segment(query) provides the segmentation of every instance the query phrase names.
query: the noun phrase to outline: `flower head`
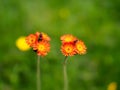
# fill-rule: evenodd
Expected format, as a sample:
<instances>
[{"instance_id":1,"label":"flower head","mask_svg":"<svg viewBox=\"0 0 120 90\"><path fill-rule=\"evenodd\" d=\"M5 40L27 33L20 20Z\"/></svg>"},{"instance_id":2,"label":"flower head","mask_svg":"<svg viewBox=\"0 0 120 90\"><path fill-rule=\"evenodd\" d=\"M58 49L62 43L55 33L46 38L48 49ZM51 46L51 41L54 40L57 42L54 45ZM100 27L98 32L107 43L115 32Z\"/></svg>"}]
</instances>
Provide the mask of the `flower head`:
<instances>
[{"instance_id":1,"label":"flower head","mask_svg":"<svg viewBox=\"0 0 120 90\"><path fill-rule=\"evenodd\" d=\"M78 54L85 54L86 53L86 49L87 49L84 43L85 42L83 42L80 40L79 40L75 43L76 51Z\"/></svg>"},{"instance_id":2,"label":"flower head","mask_svg":"<svg viewBox=\"0 0 120 90\"><path fill-rule=\"evenodd\" d=\"M19 50L24 51L26 51L30 49L30 46L25 42L25 38L27 37L24 36L19 37L16 41L16 46L17 46Z\"/></svg>"},{"instance_id":3,"label":"flower head","mask_svg":"<svg viewBox=\"0 0 120 90\"><path fill-rule=\"evenodd\" d=\"M61 36L60 40L61 38L62 43L68 43L73 42L77 40L77 38L70 34L68 34Z\"/></svg>"},{"instance_id":4,"label":"flower head","mask_svg":"<svg viewBox=\"0 0 120 90\"><path fill-rule=\"evenodd\" d=\"M63 55L68 56L72 56L76 54L74 44L72 43L64 43L61 47L61 53L62 51Z\"/></svg>"},{"instance_id":5,"label":"flower head","mask_svg":"<svg viewBox=\"0 0 120 90\"><path fill-rule=\"evenodd\" d=\"M69 9L65 8L61 8L59 11L59 16L63 19L67 19L65 18L69 17L70 13Z\"/></svg>"},{"instance_id":6,"label":"flower head","mask_svg":"<svg viewBox=\"0 0 120 90\"><path fill-rule=\"evenodd\" d=\"M50 50L50 44L49 43L45 41L40 41L42 42L38 42L33 48L33 50L37 51L37 55L44 56L48 55L47 54Z\"/></svg>"},{"instance_id":7,"label":"flower head","mask_svg":"<svg viewBox=\"0 0 120 90\"><path fill-rule=\"evenodd\" d=\"M26 42L31 48L37 41L37 36L33 34L30 34L30 35L26 37Z\"/></svg>"},{"instance_id":8,"label":"flower head","mask_svg":"<svg viewBox=\"0 0 120 90\"><path fill-rule=\"evenodd\" d=\"M117 90L117 83L116 82L112 82L108 85L108 89L106 90Z\"/></svg>"},{"instance_id":9,"label":"flower head","mask_svg":"<svg viewBox=\"0 0 120 90\"><path fill-rule=\"evenodd\" d=\"M42 56L48 55L47 54L50 50L50 45L49 40L50 42L50 37L46 34L42 32L37 32L34 34L30 34L30 35L26 37L26 43L33 48L33 50L37 52L37 55Z\"/></svg>"}]
</instances>

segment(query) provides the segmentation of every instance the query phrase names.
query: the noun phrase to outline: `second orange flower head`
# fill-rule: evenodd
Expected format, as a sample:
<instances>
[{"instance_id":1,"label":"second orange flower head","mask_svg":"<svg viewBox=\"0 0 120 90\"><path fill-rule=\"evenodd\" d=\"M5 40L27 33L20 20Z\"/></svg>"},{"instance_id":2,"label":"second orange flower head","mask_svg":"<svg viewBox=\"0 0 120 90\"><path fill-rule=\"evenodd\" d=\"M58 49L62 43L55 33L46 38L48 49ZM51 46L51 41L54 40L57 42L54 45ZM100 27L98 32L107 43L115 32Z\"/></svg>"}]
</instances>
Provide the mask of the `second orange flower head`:
<instances>
[{"instance_id":1,"label":"second orange flower head","mask_svg":"<svg viewBox=\"0 0 120 90\"><path fill-rule=\"evenodd\" d=\"M61 36L61 38L60 38L62 42L61 49L62 54L65 56L73 56L77 54L85 54L86 53L86 49L87 49L83 41L78 39L74 36L70 34L66 34L66 35Z\"/></svg>"},{"instance_id":2,"label":"second orange flower head","mask_svg":"<svg viewBox=\"0 0 120 90\"><path fill-rule=\"evenodd\" d=\"M50 37L46 34L42 32L36 32L35 34L31 34L26 37L26 42L29 46L33 48L33 50L37 52L37 55L42 56L46 56L47 54L50 50Z\"/></svg>"}]
</instances>

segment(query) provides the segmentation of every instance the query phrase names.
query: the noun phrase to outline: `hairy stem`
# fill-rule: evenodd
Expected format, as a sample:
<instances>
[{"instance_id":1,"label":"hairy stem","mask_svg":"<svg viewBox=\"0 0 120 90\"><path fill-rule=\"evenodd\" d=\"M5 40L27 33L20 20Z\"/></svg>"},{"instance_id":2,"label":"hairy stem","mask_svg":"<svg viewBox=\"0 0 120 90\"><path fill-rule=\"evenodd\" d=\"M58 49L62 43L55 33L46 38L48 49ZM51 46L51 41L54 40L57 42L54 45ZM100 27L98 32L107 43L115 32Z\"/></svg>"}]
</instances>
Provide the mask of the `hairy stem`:
<instances>
[{"instance_id":1,"label":"hairy stem","mask_svg":"<svg viewBox=\"0 0 120 90\"><path fill-rule=\"evenodd\" d=\"M40 83L41 85L40 80L40 56L38 56L37 61L37 90L42 90L40 89L41 87Z\"/></svg>"},{"instance_id":2,"label":"hairy stem","mask_svg":"<svg viewBox=\"0 0 120 90\"><path fill-rule=\"evenodd\" d=\"M63 69L64 79L64 90L68 90L68 83L67 70L67 65L66 67L67 61L67 57L65 57L63 65Z\"/></svg>"}]
</instances>

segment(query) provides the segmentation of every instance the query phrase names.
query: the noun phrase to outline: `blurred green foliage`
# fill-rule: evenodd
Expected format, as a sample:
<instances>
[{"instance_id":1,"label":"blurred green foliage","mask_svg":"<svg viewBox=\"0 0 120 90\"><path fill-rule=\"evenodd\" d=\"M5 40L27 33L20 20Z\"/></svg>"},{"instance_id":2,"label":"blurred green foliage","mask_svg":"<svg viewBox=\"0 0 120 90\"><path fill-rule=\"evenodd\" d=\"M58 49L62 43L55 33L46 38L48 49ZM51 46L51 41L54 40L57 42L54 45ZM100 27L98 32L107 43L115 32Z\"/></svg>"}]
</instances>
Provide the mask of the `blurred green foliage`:
<instances>
[{"instance_id":1,"label":"blurred green foliage","mask_svg":"<svg viewBox=\"0 0 120 90\"><path fill-rule=\"evenodd\" d=\"M116 82L118 87L117 90L120 90L120 48L119 50L120 42L120 0L0 0L0 38L1 36L0 45L0 90L36 90L36 62L37 56L32 50L25 52L20 51L15 45L15 40L21 36L26 36L31 33L35 33L37 31L44 32L48 34L51 38L51 50L49 54L45 57L41 59L41 82L42 90L63 90L63 76L62 65L64 57L60 51L60 47L61 43L60 40L60 36L64 34L72 34L77 37L83 40L87 47L87 54L82 56L78 55L73 57L69 57L67 68L69 80L69 90L107 90L108 84L112 82Z\"/></svg>"}]
</instances>

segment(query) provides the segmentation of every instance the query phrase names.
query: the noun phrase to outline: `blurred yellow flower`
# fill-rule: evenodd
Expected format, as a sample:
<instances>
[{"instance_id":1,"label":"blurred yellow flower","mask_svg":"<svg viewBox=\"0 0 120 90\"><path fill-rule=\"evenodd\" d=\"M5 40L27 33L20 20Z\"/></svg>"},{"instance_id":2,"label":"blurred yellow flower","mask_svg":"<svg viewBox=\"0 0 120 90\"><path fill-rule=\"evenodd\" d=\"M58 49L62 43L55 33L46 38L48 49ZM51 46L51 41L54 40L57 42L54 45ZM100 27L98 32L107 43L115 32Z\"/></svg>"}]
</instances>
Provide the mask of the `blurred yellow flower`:
<instances>
[{"instance_id":1,"label":"blurred yellow flower","mask_svg":"<svg viewBox=\"0 0 120 90\"><path fill-rule=\"evenodd\" d=\"M60 17L64 19L66 19L70 14L70 13L69 9L65 8L61 8L63 9L60 9L59 14Z\"/></svg>"},{"instance_id":2,"label":"blurred yellow flower","mask_svg":"<svg viewBox=\"0 0 120 90\"><path fill-rule=\"evenodd\" d=\"M18 49L22 51L26 51L30 49L30 46L26 43L25 38L27 37L24 36L19 37L16 41L16 45Z\"/></svg>"},{"instance_id":3,"label":"blurred yellow flower","mask_svg":"<svg viewBox=\"0 0 120 90\"><path fill-rule=\"evenodd\" d=\"M116 82L112 82L108 85L108 89L106 90L117 90L117 83Z\"/></svg>"}]
</instances>

